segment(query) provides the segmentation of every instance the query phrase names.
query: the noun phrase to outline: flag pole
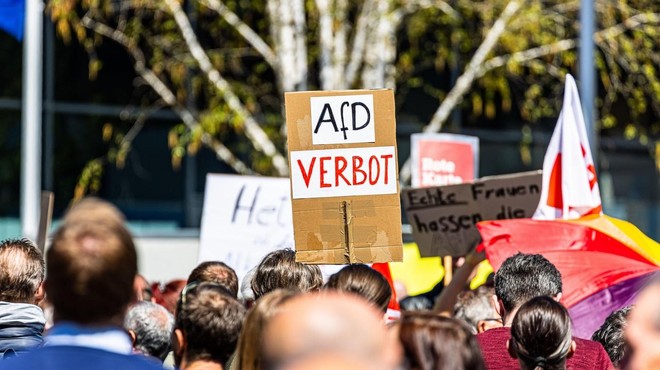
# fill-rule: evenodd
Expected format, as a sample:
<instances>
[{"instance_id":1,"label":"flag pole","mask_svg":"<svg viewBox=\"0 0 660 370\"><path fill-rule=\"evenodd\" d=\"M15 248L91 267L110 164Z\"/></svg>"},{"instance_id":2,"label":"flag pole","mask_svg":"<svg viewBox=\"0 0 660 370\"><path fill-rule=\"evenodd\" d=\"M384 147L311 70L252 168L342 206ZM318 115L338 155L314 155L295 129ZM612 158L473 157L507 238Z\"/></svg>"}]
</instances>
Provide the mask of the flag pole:
<instances>
[{"instance_id":1,"label":"flag pole","mask_svg":"<svg viewBox=\"0 0 660 370\"><path fill-rule=\"evenodd\" d=\"M598 147L595 104L596 98L596 90L594 52L595 45L593 39L595 24L595 18L594 1L590 0L581 0L580 5L580 25L579 48L579 63L580 87L580 93L588 137L594 163L598 170Z\"/></svg>"},{"instance_id":2,"label":"flag pole","mask_svg":"<svg viewBox=\"0 0 660 370\"><path fill-rule=\"evenodd\" d=\"M26 0L24 36L23 47L22 126L21 153L21 177L20 210L22 236L34 240L38 237L41 185L41 159L42 81L43 5L42 0Z\"/></svg>"}]
</instances>

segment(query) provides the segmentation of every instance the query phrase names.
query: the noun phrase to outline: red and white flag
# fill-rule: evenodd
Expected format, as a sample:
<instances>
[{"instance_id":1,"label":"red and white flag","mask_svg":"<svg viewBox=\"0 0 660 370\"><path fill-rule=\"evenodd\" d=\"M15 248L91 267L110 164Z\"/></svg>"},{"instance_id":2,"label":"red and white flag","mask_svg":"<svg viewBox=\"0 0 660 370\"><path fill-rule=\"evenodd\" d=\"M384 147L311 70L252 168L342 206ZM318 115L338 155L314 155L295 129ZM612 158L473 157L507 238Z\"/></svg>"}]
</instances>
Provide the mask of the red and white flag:
<instances>
[{"instance_id":1,"label":"red and white flag","mask_svg":"<svg viewBox=\"0 0 660 370\"><path fill-rule=\"evenodd\" d=\"M602 214L601 200L595 168L587 136L584 119L577 87L575 81L571 75L567 74L566 79L563 105L554 131L544 158L543 169L543 183L540 202L534 215L533 219L573 219L592 214Z\"/></svg>"}]
</instances>

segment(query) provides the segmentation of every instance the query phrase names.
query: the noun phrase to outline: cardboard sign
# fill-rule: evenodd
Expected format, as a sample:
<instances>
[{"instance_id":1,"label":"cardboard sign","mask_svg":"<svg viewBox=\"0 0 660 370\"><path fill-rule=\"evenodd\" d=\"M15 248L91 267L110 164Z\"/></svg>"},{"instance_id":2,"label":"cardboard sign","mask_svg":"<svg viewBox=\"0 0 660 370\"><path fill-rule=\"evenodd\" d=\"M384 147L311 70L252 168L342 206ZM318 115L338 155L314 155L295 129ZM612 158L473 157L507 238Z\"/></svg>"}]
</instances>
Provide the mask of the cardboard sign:
<instances>
[{"instance_id":1,"label":"cardboard sign","mask_svg":"<svg viewBox=\"0 0 660 370\"><path fill-rule=\"evenodd\" d=\"M540 198L542 178L541 171L508 175L488 177L469 183L436 187L413 189L404 189L401 194L402 202L412 229L413 238L418 245L422 256L464 256L480 242L480 236L475 225L480 221L517 218L528 218L532 216Z\"/></svg>"},{"instance_id":2,"label":"cardboard sign","mask_svg":"<svg viewBox=\"0 0 660 370\"><path fill-rule=\"evenodd\" d=\"M201 227L200 245L198 261L221 260L236 270L239 277L244 276L247 271L258 264L267 253L277 249L293 247L293 228L291 217L289 182L286 178L275 178L212 174L208 174L207 178Z\"/></svg>"},{"instance_id":3,"label":"cardboard sign","mask_svg":"<svg viewBox=\"0 0 660 370\"><path fill-rule=\"evenodd\" d=\"M432 134L424 133L411 135L411 143L412 173L411 184L413 188L459 184L471 181L478 176L478 166L479 142L477 137L451 134Z\"/></svg>"},{"instance_id":4,"label":"cardboard sign","mask_svg":"<svg viewBox=\"0 0 660 370\"><path fill-rule=\"evenodd\" d=\"M402 261L401 227L393 92L389 90L356 90L344 91L294 92L285 94L285 100L291 180L291 190L295 245L297 260L305 263L322 264L365 263Z\"/></svg>"}]
</instances>

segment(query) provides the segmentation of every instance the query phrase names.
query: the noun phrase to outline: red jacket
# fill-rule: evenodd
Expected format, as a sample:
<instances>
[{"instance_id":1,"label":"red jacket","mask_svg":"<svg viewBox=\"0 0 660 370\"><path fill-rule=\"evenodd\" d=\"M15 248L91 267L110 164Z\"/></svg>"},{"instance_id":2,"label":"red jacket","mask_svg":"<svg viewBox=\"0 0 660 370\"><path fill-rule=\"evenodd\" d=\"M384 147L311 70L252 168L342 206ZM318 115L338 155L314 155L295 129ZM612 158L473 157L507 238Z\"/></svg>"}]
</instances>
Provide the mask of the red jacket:
<instances>
[{"instance_id":1,"label":"red jacket","mask_svg":"<svg viewBox=\"0 0 660 370\"><path fill-rule=\"evenodd\" d=\"M511 357L508 352L506 346L506 342L511 336L509 327L502 327L489 330L477 335L478 342L481 348L484 361L488 370L500 370L519 369L519 365L518 360ZM614 368L606 352L600 343L589 340L574 338L576 345L576 349L572 356L568 358L566 364L568 370L609 370Z\"/></svg>"}]
</instances>

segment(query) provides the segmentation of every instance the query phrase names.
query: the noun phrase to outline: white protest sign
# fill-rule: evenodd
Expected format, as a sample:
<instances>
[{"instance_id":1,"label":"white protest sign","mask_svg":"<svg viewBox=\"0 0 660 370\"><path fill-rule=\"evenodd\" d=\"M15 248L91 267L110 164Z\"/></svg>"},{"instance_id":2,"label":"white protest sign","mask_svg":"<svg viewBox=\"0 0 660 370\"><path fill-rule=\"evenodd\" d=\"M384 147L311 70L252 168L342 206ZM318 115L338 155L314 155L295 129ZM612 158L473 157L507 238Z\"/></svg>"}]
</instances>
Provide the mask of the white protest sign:
<instances>
[{"instance_id":1,"label":"white protest sign","mask_svg":"<svg viewBox=\"0 0 660 370\"><path fill-rule=\"evenodd\" d=\"M370 143L375 142L375 128L373 110L373 95L348 95L344 96L323 96L310 98L312 133L313 145L330 144Z\"/></svg>"},{"instance_id":2,"label":"white protest sign","mask_svg":"<svg viewBox=\"0 0 660 370\"><path fill-rule=\"evenodd\" d=\"M306 151L291 151L292 174L291 172L292 191L294 199L365 195L392 194L397 194L397 185L395 155L395 147L391 146L377 147L334 149Z\"/></svg>"},{"instance_id":3,"label":"white protest sign","mask_svg":"<svg viewBox=\"0 0 660 370\"><path fill-rule=\"evenodd\" d=\"M207 179L202 220L198 262L213 260L223 261L236 270L240 278L250 269L258 264L267 253L277 249L294 247L289 182L287 178L275 178L212 174L208 174Z\"/></svg>"}]
</instances>

